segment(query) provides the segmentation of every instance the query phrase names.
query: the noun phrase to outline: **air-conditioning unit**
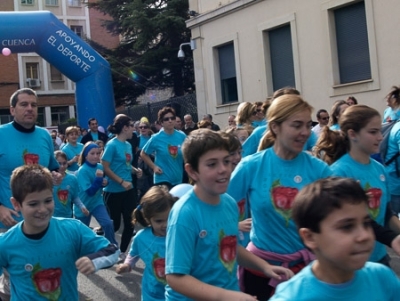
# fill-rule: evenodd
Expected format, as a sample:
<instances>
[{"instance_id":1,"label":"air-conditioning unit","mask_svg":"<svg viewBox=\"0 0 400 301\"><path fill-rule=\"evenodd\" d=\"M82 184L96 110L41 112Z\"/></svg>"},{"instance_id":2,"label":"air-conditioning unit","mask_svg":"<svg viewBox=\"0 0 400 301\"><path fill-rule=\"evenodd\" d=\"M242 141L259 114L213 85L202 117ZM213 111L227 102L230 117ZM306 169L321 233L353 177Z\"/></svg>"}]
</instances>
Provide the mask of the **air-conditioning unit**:
<instances>
[{"instance_id":1,"label":"air-conditioning unit","mask_svg":"<svg viewBox=\"0 0 400 301\"><path fill-rule=\"evenodd\" d=\"M27 78L27 83L30 88L40 87L41 84L39 79L29 78Z\"/></svg>"}]
</instances>

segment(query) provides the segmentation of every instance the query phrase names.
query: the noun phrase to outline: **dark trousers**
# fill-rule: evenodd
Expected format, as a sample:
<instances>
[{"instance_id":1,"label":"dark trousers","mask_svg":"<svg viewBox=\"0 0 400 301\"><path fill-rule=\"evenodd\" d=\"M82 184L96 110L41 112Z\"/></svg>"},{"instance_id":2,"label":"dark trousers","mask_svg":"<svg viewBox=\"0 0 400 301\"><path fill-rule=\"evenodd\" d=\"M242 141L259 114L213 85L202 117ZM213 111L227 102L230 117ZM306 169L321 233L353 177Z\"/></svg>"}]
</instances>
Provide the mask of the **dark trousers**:
<instances>
[{"instance_id":1,"label":"dark trousers","mask_svg":"<svg viewBox=\"0 0 400 301\"><path fill-rule=\"evenodd\" d=\"M137 193L135 188L129 189L131 190L116 193L104 192L103 197L111 218L114 224L114 231L116 232L119 230L121 222L121 214L122 216L124 228L122 234L121 240L120 247L121 252L125 252L128 247L134 232L134 227L131 222L132 220L132 211L136 208L137 204Z\"/></svg>"}]
</instances>

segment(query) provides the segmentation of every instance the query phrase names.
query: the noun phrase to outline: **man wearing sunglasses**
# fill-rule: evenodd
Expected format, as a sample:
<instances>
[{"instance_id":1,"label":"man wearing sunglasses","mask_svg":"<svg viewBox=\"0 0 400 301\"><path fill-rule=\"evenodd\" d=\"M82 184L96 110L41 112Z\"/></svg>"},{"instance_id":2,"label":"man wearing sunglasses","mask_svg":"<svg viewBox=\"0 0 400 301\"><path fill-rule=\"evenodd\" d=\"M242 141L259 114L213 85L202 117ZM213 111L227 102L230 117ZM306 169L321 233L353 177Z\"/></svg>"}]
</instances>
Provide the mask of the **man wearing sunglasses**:
<instances>
[{"instance_id":1,"label":"man wearing sunglasses","mask_svg":"<svg viewBox=\"0 0 400 301\"><path fill-rule=\"evenodd\" d=\"M325 109L321 109L317 112L316 116L318 121L318 124L313 127L312 130L318 137L321 133L323 128L324 127L328 124L329 120L329 114Z\"/></svg>"}]
</instances>

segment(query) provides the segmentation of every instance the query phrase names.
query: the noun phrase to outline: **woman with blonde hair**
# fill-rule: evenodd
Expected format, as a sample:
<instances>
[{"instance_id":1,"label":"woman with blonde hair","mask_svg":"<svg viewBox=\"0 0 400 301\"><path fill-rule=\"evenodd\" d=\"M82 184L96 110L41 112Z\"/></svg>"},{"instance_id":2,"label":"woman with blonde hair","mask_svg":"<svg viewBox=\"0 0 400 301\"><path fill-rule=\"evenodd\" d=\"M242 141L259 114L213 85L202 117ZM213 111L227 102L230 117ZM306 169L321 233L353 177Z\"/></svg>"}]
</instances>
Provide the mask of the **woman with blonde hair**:
<instances>
[{"instance_id":1,"label":"woman with blonde hair","mask_svg":"<svg viewBox=\"0 0 400 301\"><path fill-rule=\"evenodd\" d=\"M330 113L330 117L328 125L331 130L340 130L339 123L339 119L340 117L343 113L349 106L347 102L344 100L336 100L333 105Z\"/></svg>"},{"instance_id":2,"label":"woman with blonde hair","mask_svg":"<svg viewBox=\"0 0 400 301\"><path fill-rule=\"evenodd\" d=\"M250 242L247 246L248 250L273 265L286 266L296 273L309 263L313 256L304 246L298 234L297 228L291 217L291 210L294 198L299 190L313 181L330 176L331 172L327 164L303 151L304 146L311 134L312 118L311 119L312 107L298 95L282 95L273 101L267 112L268 127L267 132L262 139L262 145L267 149L244 158L233 171L227 193L237 201L248 198L252 219L252 226L250 234ZM258 300L268 300L273 293L277 283L253 270L240 268L239 278L242 291L251 295L256 296Z\"/></svg>"},{"instance_id":3,"label":"woman with blonde hair","mask_svg":"<svg viewBox=\"0 0 400 301\"><path fill-rule=\"evenodd\" d=\"M253 121L255 121L257 117L257 107L253 104L249 102L243 102L238 106L237 110L236 123L238 127L248 126L252 126Z\"/></svg>"}]
</instances>

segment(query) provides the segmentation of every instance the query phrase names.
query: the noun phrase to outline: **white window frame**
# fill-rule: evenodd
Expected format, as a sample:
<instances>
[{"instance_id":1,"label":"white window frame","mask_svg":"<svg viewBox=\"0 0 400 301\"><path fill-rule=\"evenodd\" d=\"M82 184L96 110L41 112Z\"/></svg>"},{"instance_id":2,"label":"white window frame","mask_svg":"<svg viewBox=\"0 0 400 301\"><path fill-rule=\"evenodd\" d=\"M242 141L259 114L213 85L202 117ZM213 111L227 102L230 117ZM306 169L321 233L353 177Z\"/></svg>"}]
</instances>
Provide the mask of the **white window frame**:
<instances>
[{"instance_id":1,"label":"white window frame","mask_svg":"<svg viewBox=\"0 0 400 301\"><path fill-rule=\"evenodd\" d=\"M330 90L329 92L330 96L335 96L350 95L355 93L379 90L380 86L378 63L375 32L375 24L373 12L373 0L364 0L367 26L371 71L371 79L344 84L340 84L340 80L338 62L337 46L336 39L335 24L334 9L360 2L356 0L330 0L323 4L322 5L322 9L325 13L327 27L328 33L327 31L328 40L326 44L328 46L327 53L329 54L331 65L328 65L328 78Z\"/></svg>"},{"instance_id":2,"label":"white window frame","mask_svg":"<svg viewBox=\"0 0 400 301\"><path fill-rule=\"evenodd\" d=\"M68 6L75 7L81 7L82 5L82 1L80 0L68 0Z\"/></svg>"},{"instance_id":3,"label":"white window frame","mask_svg":"<svg viewBox=\"0 0 400 301\"><path fill-rule=\"evenodd\" d=\"M35 0L21 0L21 5L34 5L35 4Z\"/></svg>"},{"instance_id":4,"label":"white window frame","mask_svg":"<svg viewBox=\"0 0 400 301\"><path fill-rule=\"evenodd\" d=\"M298 40L295 15L296 14L292 13L287 15L276 18L262 23L258 25L258 30L260 33L260 40L262 47L264 62L262 65L262 72L261 76L262 80L266 83L263 87L263 95L272 95L274 91L273 86L273 80L270 57L270 49L269 44L268 31L274 29L283 25L289 25L291 30L292 48L294 69L295 83L296 89L301 91L302 86L301 79L300 66L300 62L298 44Z\"/></svg>"},{"instance_id":5,"label":"white window frame","mask_svg":"<svg viewBox=\"0 0 400 301\"><path fill-rule=\"evenodd\" d=\"M210 59L208 65L211 71L210 75L210 90L209 94L210 98L210 105L216 107L216 114L220 114L230 112L232 112L233 108L236 110L238 103L243 102L242 80L241 75L240 63L238 34L234 33L223 37L218 38L210 42L206 47L206 49L209 49L209 55ZM222 46L228 43L233 43L234 50L235 64L237 86L238 102L234 102L225 104L222 104L222 97L221 84L218 53L218 47Z\"/></svg>"},{"instance_id":6,"label":"white window frame","mask_svg":"<svg viewBox=\"0 0 400 301\"><path fill-rule=\"evenodd\" d=\"M59 6L58 0L46 0L45 5L48 6Z\"/></svg>"}]
</instances>

